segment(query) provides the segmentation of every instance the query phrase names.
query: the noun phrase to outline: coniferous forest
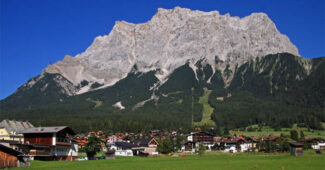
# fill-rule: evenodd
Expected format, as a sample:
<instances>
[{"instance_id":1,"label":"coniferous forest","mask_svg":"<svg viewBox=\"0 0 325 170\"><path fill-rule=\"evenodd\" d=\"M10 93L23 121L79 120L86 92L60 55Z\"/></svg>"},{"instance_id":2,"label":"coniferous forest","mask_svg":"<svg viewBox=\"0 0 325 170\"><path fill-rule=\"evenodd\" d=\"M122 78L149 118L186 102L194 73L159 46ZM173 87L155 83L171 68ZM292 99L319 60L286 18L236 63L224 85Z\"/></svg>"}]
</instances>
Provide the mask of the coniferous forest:
<instances>
[{"instance_id":1,"label":"coniferous forest","mask_svg":"<svg viewBox=\"0 0 325 170\"><path fill-rule=\"evenodd\" d=\"M201 128L231 129L244 127L255 124L261 124L270 126L274 128L290 127L295 123L303 123L311 129L322 129L321 122L325 122L325 57L308 60L286 53L282 53L255 59L235 67L234 71L227 68L222 73L217 67L214 72L211 66L200 62L196 63L196 74L187 63L174 71L166 82L156 89L151 88L154 83L158 81L153 70L147 73L133 72L113 86L69 97L61 93L57 86L50 81L56 76L49 74L30 89L22 86L12 95L0 102L0 119L30 120L35 126L42 125L67 125L73 128L76 132L81 133L93 130L103 130L107 132L123 131L136 132L154 129L190 129L197 126L195 122L203 121L205 112L204 104L208 104L213 110L209 117L215 124L200 124ZM112 106L120 101L125 108L121 109ZM231 77L232 81L228 84L224 82L224 77ZM207 97L209 103L203 103L199 98ZM41 87L47 82L48 88L41 92ZM216 60L216 64L221 61Z\"/></svg>"}]
</instances>

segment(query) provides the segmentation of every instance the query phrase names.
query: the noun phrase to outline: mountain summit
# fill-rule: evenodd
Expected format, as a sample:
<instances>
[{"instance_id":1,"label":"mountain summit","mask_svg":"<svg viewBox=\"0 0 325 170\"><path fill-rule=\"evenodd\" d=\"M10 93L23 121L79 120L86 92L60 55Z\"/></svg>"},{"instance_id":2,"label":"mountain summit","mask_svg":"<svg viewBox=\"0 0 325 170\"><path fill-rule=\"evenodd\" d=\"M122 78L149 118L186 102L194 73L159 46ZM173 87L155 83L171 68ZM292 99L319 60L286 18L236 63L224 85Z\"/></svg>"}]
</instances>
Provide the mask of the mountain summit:
<instances>
[{"instance_id":1,"label":"mountain summit","mask_svg":"<svg viewBox=\"0 0 325 170\"><path fill-rule=\"evenodd\" d=\"M220 15L218 11L205 12L176 7L173 9L165 9L159 8L157 12L150 21L140 24L134 24L123 21L117 21L109 35L96 37L91 46L84 52L74 57L66 56L63 60L56 63L45 68L42 74L48 73L52 74L56 73L61 75L69 81L75 86L86 80L89 84L79 89L70 90L68 94L79 94L89 91L94 83L98 83L104 87L111 86L128 75L136 64L137 71L145 73L149 71L158 70L156 76L162 84L172 72L177 68L189 62L192 69L196 69L194 65L198 60L204 60L212 66L216 66L215 59L219 59L219 69L224 70L228 64L231 70L252 58L273 54L287 52L295 55L299 55L297 48L290 42L289 38L278 31L275 25L265 13L254 13L248 16L242 18L236 17L232 17L228 14L224 15Z\"/></svg>"}]
</instances>

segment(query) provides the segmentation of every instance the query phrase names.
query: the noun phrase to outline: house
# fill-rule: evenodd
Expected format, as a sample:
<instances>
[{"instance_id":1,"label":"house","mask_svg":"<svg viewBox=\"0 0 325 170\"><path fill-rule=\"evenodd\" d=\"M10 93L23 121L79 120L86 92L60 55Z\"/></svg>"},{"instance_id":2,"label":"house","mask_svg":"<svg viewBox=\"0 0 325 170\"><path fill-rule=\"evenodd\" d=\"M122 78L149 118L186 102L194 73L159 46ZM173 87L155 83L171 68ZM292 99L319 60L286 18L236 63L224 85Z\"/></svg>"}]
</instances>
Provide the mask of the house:
<instances>
[{"instance_id":1,"label":"house","mask_svg":"<svg viewBox=\"0 0 325 170\"><path fill-rule=\"evenodd\" d=\"M268 152L272 152L279 151L280 142L281 142L280 140L281 138L274 136L268 136L270 137L265 137L260 140L259 151Z\"/></svg>"},{"instance_id":2,"label":"house","mask_svg":"<svg viewBox=\"0 0 325 170\"><path fill-rule=\"evenodd\" d=\"M318 138L307 138L305 139L301 139L300 142L308 144L312 149L321 150L325 150L325 140Z\"/></svg>"},{"instance_id":3,"label":"house","mask_svg":"<svg viewBox=\"0 0 325 170\"><path fill-rule=\"evenodd\" d=\"M302 156L303 154L303 148L304 144L303 143L293 142L289 142L290 147L290 151L291 155L296 156Z\"/></svg>"},{"instance_id":4,"label":"house","mask_svg":"<svg viewBox=\"0 0 325 170\"><path fill-rule=\"evenodd\" d=\"M78 155L78 147L77 143L74 143L70 141L71 136L76 134L67 126L58 126L54 127L46 127L30 128L23 131L22 133L24 137L24 144L22 150L27 154L31 156L37 160L75 160Z\"/></svg>"},{"instance_id":5,"label":"house","mask_svg":"<svg viewBox=\"0 0 325 170\"><path fill-rule=\"evenodd\" d=\"M3 140L10 140L21 141L23 140L23 136L21 133L23 130L34 127L31 123L27 121L25 122L21 121L11 120L6 119L0 122L0 139Z\"/></svg>"},{"instance_id":6,"label":"house","mask_svg":"<svg viewBox=\"0 0 325 170\"><path fill-rule=\"evenodd\" d=\"M187 137L187 141L189 141L195 143L195 148L196 148L201 144L206 147L207 147L208 150L211 150L211 148L214 144L214 135L210 133L206 132L191 132Z\"/></svg>"},{"instance_id":7,"label":"house","mask_svg":"<svg viewBox=\"0 0 325 170\"><path fill-rule=\"evenodd\" d=\"M197 145L196 147L196 142L188 141L183 141L181 144L181 152L195 152L195 148L199 147Z\"/></svg>"},{"instance_id":8,"label":"house","mask_svg":"<svg viewBox=\"0 0 325 170\"><path fill-rule=\"evenodd\" d=\"M0 168L8 168L19 167L30 166L29 158L24 156L25 155L21 152L11 148L4 145L0 144Z\"/></svg>"},{"instance_id":9,"label":"house","mask_svg":"<svg viewBox=\"0 0 325 170\"><path fill-rule=\"evenodd\" d=\"M131 149L138 147L138 145L132 143L124 142L115 142L112 146L111 144L110 150L114 150L115 151L115 155L118 156L133 156L134 154L133 155L133 150Z\"/></svg>"},{"instance_id":10,"label":"house","mask_svg":"<svg viewBox=\"0 0 325 170\"><path fill-rule=\"evenodd\" d=\"M227 139L221 142L221 146L222 144L224 147L224 152L233 153L239 152L243 152L247 151L252 147L251 143L247 143L245 139L241 137L234 137L236 138L228 139Z\"/></svg>"},{"instance_id":11,"label":"house","mask_svg":"<svg viewBox=\"0 0 325 170\"><path fill-rule=\"evenodd\" d=\"M245 138L246 142L250 144L250 150L252 150L258 147L257 146L257 145L259 141L257 138L253 137L249 137Z\"/></svg>"},{"instance_id":12,"label":"house","mask_svg":"<svg viewBox=\"0 0 325 170\"><path fill-rule=\"evenodd\" d=\"M158 142L153 138L149 138L151 139L141 139L135 140L132 142L115 142L115 143L111 145L110 150L115 150L115 155L118 156L125 156L144 155L155 155L159 153L157 152Z\"/></svg>"},{"instance_id":13,"label":"house","mask_svg":"<svg viewBox=\"0 0 325 170\"><path fill-rule=\"evenodd\" d=\"M138 150L142 152L143 153L148 153L148 155L157 155L158 153L157 149L158 147L158 142L153 138L150 138L146 139L138 139L133 141L132 143L138 146Z\"/></svg>"}]
</instances>

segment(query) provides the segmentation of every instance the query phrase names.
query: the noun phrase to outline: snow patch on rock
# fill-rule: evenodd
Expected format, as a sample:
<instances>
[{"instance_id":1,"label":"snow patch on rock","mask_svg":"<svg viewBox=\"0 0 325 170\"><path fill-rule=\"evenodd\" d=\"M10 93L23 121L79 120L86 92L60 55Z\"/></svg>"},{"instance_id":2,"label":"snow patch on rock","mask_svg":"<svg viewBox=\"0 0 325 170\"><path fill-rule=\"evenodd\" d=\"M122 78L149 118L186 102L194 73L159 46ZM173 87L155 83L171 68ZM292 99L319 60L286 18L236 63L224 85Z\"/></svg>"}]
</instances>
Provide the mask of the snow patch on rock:
<instances>
[{"instance_id":1,"label":"snow patch on rock","mask_svg":"<svg viewBox=\"0 0 325 170\"><path fill-rule=\"evenodd\" d=\"M125 109L125 107L123 106L121 101L118 102L113 105L112 106L121 110Z\"/></svg>"}]
</instances>

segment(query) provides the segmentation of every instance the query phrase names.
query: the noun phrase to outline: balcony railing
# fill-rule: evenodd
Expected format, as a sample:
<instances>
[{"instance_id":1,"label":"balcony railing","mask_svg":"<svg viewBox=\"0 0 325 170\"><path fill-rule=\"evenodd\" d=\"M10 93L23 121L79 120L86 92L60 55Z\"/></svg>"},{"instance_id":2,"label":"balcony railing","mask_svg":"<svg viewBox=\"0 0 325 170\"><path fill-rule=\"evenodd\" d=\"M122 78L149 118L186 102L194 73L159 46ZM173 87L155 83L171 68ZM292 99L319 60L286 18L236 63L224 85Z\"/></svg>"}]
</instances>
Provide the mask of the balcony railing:
<instances>
[{"instance_id":1,"label":"balcony railing","mask_svg":"<svg viewBox=\"0 0 325 170\"><path fill-rule=\"evenodd\" d=\"M71 143L69 142L56 142L56 145L60 145L71 146Z\"/></svg>"},{"instance_id":2,"label":"balcony railing","mask_svg":"<svg viewBox=\"0 0 325 170\"><path fill-rule=\"evenodd\" d=\"M37 155L35 156L40 155L50 155L51 152L50 151L40 150L30 150L29 153L29 155Z\"/></svg>"}]
</instances>

